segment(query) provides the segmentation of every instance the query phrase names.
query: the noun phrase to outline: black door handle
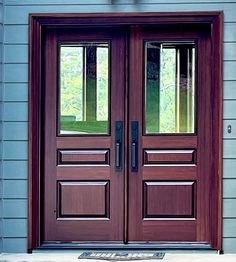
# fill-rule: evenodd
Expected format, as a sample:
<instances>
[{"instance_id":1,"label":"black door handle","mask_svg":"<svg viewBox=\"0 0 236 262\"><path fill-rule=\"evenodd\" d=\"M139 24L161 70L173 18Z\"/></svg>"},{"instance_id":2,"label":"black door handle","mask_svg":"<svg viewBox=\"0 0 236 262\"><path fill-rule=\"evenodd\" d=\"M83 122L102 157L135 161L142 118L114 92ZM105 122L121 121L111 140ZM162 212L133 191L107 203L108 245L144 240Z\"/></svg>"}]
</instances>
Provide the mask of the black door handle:
<instances>
[{"instance_id":1,"label":"black door handle","mask_svg":"<svg viewBox=\"0 0 236 262\"><path fill-rule=\"evenodd\" d=\"M116 171L121 171L122 169L122 153L123 147L122 149L123 143L123 122L121 121L116 121L115 124L115 165Z\"/></svg>"},{"instance_id":2,"label":"black door handle","mask_svg":"<svg viewBox=\"0 0 236 262\"><path fill-rule=\"evenodd\" d=\"M131 121L131 140L132 138L131 145L131 171L136 172L138 171L138 121Z\"/></svg>"}]
</instances>

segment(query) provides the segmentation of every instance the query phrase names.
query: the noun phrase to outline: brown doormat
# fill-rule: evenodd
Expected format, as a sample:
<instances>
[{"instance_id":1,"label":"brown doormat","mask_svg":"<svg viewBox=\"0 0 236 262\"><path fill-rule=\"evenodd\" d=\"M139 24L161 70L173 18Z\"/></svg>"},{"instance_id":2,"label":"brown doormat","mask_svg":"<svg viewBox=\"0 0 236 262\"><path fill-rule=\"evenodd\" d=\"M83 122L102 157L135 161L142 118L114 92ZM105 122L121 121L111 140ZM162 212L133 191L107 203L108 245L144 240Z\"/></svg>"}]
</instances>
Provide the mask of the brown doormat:
<instances>
[{"instance_id":1,"label":"brown doormat","mask_svg":"<svg viewBox=\"0 0 236 262\"><path fill-rule=\"evenodd\" d=\"M165 253L151 252L130 252L132 253L124 252L84 252L77 258L80 259L90 259L101 260L120 261L139 260L144 260L159 259L163 259Z\"/></svg>"}]
</instances>

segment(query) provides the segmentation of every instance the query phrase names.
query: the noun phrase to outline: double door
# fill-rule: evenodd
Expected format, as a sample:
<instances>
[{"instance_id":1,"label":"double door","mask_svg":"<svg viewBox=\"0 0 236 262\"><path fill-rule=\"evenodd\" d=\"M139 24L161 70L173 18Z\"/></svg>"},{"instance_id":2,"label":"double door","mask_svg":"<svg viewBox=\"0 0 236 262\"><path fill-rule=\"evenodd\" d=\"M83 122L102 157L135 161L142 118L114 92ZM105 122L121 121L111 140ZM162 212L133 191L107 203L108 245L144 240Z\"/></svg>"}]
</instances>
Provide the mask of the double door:
<instances>
[{"instance_id":1,"label":"double door","mask_svg":"<svg viewBox=\"0 0 236 262\"><path fill-rule=\"evenodd\" d=\"M136 26L113 27L47 28L43 45L42 71L43 75L42 106L42 142L42 225L41 239L43 243L63 243L81 245L85 243L126 244L185 243L211 244L210 218L211 208L210 202L212 169L210 148L212 144L211 129L211 70L207 63L211 58L211 49L210 32L203 28L168 26Z\"/></svg>"}]
</instances>

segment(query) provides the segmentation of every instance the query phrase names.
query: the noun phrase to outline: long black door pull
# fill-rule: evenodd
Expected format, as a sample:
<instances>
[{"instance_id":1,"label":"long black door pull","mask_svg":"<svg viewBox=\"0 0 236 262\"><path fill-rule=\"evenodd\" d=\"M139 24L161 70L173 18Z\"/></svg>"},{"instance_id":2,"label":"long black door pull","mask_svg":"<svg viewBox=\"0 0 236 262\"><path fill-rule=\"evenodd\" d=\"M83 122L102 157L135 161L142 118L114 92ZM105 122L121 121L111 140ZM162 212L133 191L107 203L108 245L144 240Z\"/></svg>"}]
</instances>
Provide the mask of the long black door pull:
<instances>
[{"instance_id":1,"label":"long black door pull","mask_svg":"<svg viewBox=\"0 0 236 262\"><path fill-rule=\"evenodd\" d=\"M123 159L122 159L123 141L123 122L121 121L116 121L115 124L115 165L116 171L121 171L122 169L122 163Z\"/></svg>"},{"instance_id":2,"label":"long black door pull","mask_svg":"<svg viewBox=\"0 0 236 262\"><path fill-rule=\"evenodd\" d=\"M131 171L136 172L138 171L138 121L131 121L131 154Z\"/></svg>"}]
</instances>

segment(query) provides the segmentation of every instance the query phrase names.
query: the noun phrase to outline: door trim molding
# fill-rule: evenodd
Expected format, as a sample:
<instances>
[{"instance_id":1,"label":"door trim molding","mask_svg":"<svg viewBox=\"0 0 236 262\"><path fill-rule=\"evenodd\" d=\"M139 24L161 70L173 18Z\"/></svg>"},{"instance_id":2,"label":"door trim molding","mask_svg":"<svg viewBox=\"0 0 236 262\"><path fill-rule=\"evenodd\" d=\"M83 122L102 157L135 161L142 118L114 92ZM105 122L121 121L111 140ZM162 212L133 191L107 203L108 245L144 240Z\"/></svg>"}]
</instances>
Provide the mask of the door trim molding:
<instances>
[{"instance_id":1,"label":"door trim molding","mask_svg":"<svg viewBox=\"0 0 236 262\"><path fill-rule=\"evenodd\" d=\"M29 138L28 155L29 159L28 166L29 177L28 188L28 251L31 252L32 250L43 246L40 240L40 198L41 190L40 185L41 163L41 97L41 51L42 33L47 27L84 26L134 25L136 24L149 25L162 24L160 25L193 24L207 24L211 26L212 30L211 34L212 46L212 59L211 64L215 65L211 75L212 86L214 86L211 100L212 110L212 138L213 136L212 150L213 160L211 164L213 177L212 182L211 195L218 195L217 201L212 200L210 204L212 207L210 214L211 221L213 221L211 231L211 248L221 250L222 246L222 146L222 35L223 11L215 11L211 12L174 12L152 13L76 13L59 14L57 13L37 14L29 14ZM180 242L178 248L189 248L188 245L182 246ZM121 248L125 248L124 244Z\"/></svg>"}]
</instances>

